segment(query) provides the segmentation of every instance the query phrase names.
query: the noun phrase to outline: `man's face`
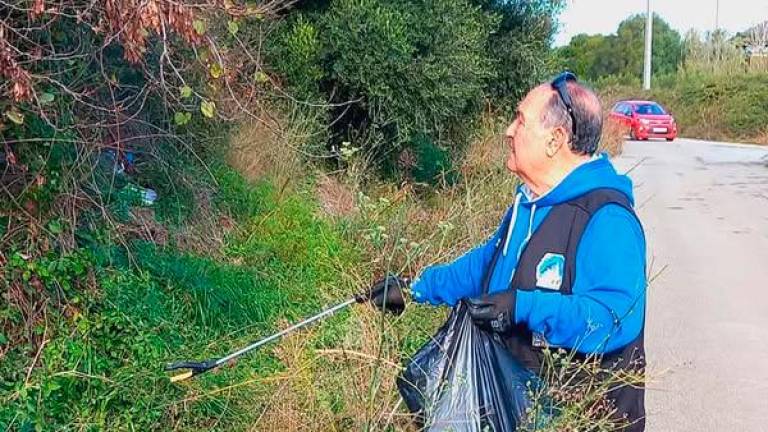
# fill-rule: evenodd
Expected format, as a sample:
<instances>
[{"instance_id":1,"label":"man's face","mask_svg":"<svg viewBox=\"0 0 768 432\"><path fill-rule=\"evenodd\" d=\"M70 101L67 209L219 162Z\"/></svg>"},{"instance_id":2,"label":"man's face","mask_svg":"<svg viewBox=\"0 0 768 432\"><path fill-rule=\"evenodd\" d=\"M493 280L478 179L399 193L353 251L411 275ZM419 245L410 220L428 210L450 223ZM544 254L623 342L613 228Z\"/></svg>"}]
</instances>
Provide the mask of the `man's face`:
<instances>
[{"instance_id":1,"label":"man's face","mask_svg":"<svg viewBox=\"0 0 768 432\"><path fill-rule=\"evenodd\" d=\"M546 144L553 138L552 129L541 125L542 112L552 94L552 90L546 85L533 88L518 106L515 119L505 131L505 140L509 147L510 151L506 164L507 168L512 172L518 175L525 181L535 177L537 173L547 166L549 159L546 154Z\"/></svg>"}]
</instances>

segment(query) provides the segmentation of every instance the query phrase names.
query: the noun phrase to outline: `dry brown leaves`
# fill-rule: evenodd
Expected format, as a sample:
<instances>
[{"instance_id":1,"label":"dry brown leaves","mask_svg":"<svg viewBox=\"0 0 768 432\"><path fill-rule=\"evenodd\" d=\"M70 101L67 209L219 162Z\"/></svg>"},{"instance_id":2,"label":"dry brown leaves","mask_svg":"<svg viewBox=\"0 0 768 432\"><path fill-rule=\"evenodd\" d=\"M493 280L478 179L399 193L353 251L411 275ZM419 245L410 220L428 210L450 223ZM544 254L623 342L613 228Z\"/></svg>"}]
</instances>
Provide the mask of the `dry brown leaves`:
<instances>
[{"instance_id":1,"label":"dry brown leaves","mask_svg":"<svg viewBox=\"0 0 768 432\"><path fill-rule=\"evenodd\" d=\"M175 34L190 45L199 45L203 40L202 34L195 27L195 20L202 20L201 13L207 5L188 2L179 2L168 0L103 0L90 5L68 4L59 4L56 8L46 9L45 0L32 0L30 6L27 10L30 22L42 20L45 14L49 12L48 23L63 16L59 8L73 9L68 14L77 16L77 21L87 23L96 33L104 33L106 41L117 40L124 48L124 58L131 63L137 64L142 60L147 48L148 40L155 35L165 41ZM27 34L35 29L28 25L14 29L5 22L0 28L0 74L9 84L7 93L14 102L31 101L34 93L33 82L30 72L19 64L19 58L40 58L41 46L24 47L15 43L11 35L16 34L24 41L33 40ZM216 7L215 2L207 6Z\"/></svg>"},{"instance_id":2,"label":"dry brown leaves","mask_svg":"<svg viewBox=\"0 0 768 432\"><path fill-rule=\"evenodd\" d=\"M30 101L32 94L32 86L30 74L24 69L19 66L12 45L6 36L5 26L0 26L0 76L4 77L9 83L13 83L10 87L10 96L15 102Z\"/></svg>"},{"instance_id":3,"label":"dry brown leaves","mask_svg":"<svg viewBox=\"0 0 768 432\"><path fill-rule=\"evenodd\" d=\"M163 39L167 38L171 30L189 44L196 45L202 41L202 35L195 29L194 22L198 18L190 5L166 0L105 0L104 4L105 10L106 26L109 30L109 36L116 36L125 49L124 56L126 60L132 63L139 63L146 51L147 41L153 33Z\"/></svg>"}]
</instances>

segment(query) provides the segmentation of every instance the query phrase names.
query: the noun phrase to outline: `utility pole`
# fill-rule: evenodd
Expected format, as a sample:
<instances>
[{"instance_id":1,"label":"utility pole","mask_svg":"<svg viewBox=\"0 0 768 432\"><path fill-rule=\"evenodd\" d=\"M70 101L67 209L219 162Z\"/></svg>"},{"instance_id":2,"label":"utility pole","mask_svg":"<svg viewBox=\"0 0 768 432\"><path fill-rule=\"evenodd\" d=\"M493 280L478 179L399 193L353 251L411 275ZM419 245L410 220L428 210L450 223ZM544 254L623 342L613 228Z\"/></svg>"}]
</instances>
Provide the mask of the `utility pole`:
<instances>
[{"instance_id":1,"label":"utility pole","mask_svg":"<svg viewBox=\"0 0 768 432\"><path fill-rule=\"evenodd\" d=\"M718 0L716 0L716 5L715 24L715 30L716 32L719 28L719 5L720 1Z\"/></svg>"},{"instance_id":2,"label":"utility pole","mask_svg":"<svg viewBox=\"0 0 768 432\"><path fill-rule=\"evenodd\" d=\"M644 73L643 86L644 90L650 90L651 86L651 67L652 45L652 28L653 16L651 8L651 0L647 0L647 11L645 31L645 43L644 66Z\"/></svg>"}]
</instances>

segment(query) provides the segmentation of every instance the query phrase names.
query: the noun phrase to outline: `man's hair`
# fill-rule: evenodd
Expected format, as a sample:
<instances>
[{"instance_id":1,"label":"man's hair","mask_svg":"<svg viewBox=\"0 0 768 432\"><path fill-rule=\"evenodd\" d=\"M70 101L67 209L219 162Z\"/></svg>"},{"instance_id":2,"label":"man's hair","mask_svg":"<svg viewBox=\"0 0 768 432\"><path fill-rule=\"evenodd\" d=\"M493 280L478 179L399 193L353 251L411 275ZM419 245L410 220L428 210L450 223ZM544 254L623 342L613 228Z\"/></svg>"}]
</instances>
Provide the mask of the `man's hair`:
<instances>
[{"instance_id":1,"label":"man's hair","mask_svg":"<svg viewBox=\"0 0 768 432\"><path fill-rule=\"evenodd\" d=\"M570 138L570 149L575 153L592 155L596 152L601 137L603 120L601 104L598 98L592 90L576 82L567 82L567 88L572 100L573 115L577 124L575 137L573 134L572 120L564 103L557 92L553 90L552 96L543 109L541 121L545 127L555 127L562 126L567 132Z\"/></svg>"}]
</instances>

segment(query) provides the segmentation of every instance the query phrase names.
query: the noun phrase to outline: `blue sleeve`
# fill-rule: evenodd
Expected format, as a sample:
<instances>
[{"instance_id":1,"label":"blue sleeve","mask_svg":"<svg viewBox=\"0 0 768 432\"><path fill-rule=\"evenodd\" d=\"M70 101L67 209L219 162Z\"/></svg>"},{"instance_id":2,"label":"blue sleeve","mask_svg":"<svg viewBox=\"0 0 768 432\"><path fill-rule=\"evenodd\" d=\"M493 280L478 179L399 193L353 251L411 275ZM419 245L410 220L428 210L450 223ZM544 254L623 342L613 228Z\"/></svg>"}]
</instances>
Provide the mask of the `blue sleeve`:
<instances>
[{"instance_id":1,"label":"blue sleeve","mask_svg":"<svg viewBox=\"0 0 768 432\"><path fill-rule=\"evenodd\" d=\"M550 345L572 348L585 353L600 353L613 351L626 345L638 336L644 324L646 283L645 266L645 241L642 229L636 218L619 206L608 205L593 216L585 230L577 251L575 279L571 295L565 295L555 292L517 290L516 321L526 323L532 331L543 333Z\"/></svg>"},{"instance_id":2,"label":"blue sleeve","mask_svg":"<svg viewBox=\"0 0 768 432\"><path fill-rule=\"evenodd\" d=\"M502 229L504 220L509 216L509 211L507 211L501 225L491 237L484 243L472 249L450 263L433 265L425 269L413 282L411 288L415 300L421 302L428 302L434 305L455 305L460 299L480 295L482 279L494 253L496 245L503 237Z\"/></svg>"}]
</instances>

